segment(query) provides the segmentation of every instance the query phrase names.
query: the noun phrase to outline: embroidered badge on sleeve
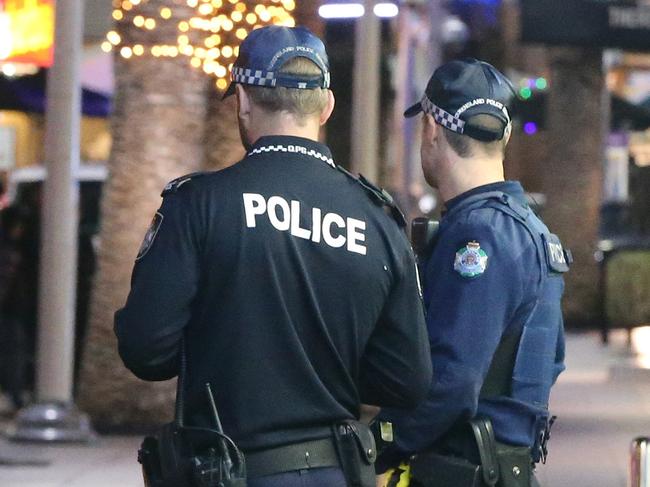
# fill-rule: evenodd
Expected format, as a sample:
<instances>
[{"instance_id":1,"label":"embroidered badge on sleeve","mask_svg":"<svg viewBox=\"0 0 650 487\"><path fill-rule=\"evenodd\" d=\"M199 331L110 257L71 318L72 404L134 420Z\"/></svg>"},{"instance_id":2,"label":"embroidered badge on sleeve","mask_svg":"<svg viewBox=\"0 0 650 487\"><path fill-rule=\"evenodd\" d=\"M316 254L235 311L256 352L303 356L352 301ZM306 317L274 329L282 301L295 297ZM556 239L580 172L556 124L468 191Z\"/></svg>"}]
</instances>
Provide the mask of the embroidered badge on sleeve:
<instances>
[{"instance_id":1,"label":"embroidered badge on sleeve","mask_svg":"<svg viewBox=\"0 0 650 487\"><path fill-rule=\"evenodd\" d=\"M454 268L462 277L471 278L479 276L485 272L488 260L488 256L484 250L480 246L479 242L471 241L473 242L468 242L466 246L458 250L455 255Z\"/></svg>"},{"instance_id":2,"label":"embroidered badge on sleeve","mask_svg":"<svg viewBox=\"0 0 650 487\"><path fill-rule=\"evenodd\" d=\"M154 216L150 226L146 233L135 261L138 261L144 257L151 247L159 230L163 220L164 216L160 212L156 212Z\"/></svg>"}]
</instances>

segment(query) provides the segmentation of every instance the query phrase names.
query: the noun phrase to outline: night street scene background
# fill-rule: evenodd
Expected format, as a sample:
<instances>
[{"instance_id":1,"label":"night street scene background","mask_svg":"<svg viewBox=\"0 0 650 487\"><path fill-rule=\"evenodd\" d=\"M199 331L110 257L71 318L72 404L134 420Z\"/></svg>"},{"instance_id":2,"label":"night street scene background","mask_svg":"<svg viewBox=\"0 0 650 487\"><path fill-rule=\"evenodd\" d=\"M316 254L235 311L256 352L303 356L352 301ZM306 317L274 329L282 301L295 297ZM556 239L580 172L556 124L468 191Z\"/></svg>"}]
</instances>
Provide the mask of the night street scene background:
<instances>
[{"instance_id":1,"label":"night street scene background","mask_svg":"<svg viewBox=\"0 0 650 487\"><path fill-rule=\"evenodd\" d=\"M176 382L148 383L136 379L119 361L113 329L113 314L127 296L133 262L166 183L189 172L221 170L237 162L246 153L240 142L234 97L222 100L241 41L258 25L305 25L326 41L337 107L322 136L339 164L387 189L409 217L441 218L442 200L421 177L418 118L403 119L403 110L419 99L434 68L451 59L470 56L490 62L511 79L517 92L512 139L506 152L506 179L521 180L531 204L574 255L574 263L566 278L564 313L567 336L567 368L551 395L551 411L559 417L552 431L547 465L539 465L538 478L545 487L642 487L646 482L631 484L634 439L650 436L650 0L84 0L57 0L32 0L0 0L0 486L133 487L143 484L136 453L143 434L172 419ZM53 423L31 430L30 414L42 414ZM49 181L68 199L44 209L44 201L55 202ZM69 432L58 430L59 413L74 423ZM71 161L55 157L60 149L78 154Z\"/></svg>"}]
</instances>

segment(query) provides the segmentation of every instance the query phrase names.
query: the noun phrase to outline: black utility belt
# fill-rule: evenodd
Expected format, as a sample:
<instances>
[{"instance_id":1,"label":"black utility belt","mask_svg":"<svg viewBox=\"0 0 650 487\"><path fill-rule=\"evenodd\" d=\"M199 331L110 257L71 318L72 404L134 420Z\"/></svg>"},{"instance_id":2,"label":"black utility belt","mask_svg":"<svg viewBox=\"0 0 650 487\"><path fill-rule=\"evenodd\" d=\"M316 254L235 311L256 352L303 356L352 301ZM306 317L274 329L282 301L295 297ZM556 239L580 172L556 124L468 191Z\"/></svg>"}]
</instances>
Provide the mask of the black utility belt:
<instances>
[{"instance_id":1,"label":"black utility belt","mask_svg":"<svg viewBox=\"0 0 650 487\"><path fill-rule=\"evenodd\" d=\"M336 424L331 427L332 432L331 436L322 439L310 440L252 452L245 453L246 469L248 478L254 478L294 471L328 467L341 468L349 485L353 487L375 487L375 479L374 462L376 458L376 449L374 439L368 426L358 421L348 420Z\"/></svg>"},{"instance_id":2,"label":"black utility belt","mask_svg":"<svg viewBox=\"0 0 650 487\"><path fill-rule=\"evenodd\" d=\"M497 475L491 478L487 476L485 466L460 457L432 452L423 452L411 458L410 465L412 483L420 487L529 487L533 484L533 466L529 447L515 447L497 444L496 455Z\"/></svg>"},{"instance_id":3,"label":"black utility belt","mask_svg":"<svg viewBox=\"0 0 650 487\"><path fill-rule=\"evenodd\" d=\"M509 446L496 441L490 420L486 418L476 418L469 421L473 445L468 445L468 436L459 430L456 437L453 433L447 437L445 442L449 448L442 446L431 451L426 451L411 457L410 464L413 483L419 487L530 487L534 479L531 452L530 447ZM461 447L465 445L471 446L470 450ZM472 450L476 450L476 455L468 453ZM467 458L462 454L464 449Z\"/></svg>"},{"instance_id":4,"label":"black utility belt","mask_svg":"<svg viewBox=\"0 0 650 487\"><path fill-rule=\"evenodd\" d=\"M377 456L374 439L367 425L353 420L347 420L331 425L331 436L321 439L304 441L243 454L230 438L218 431L204 428L184 427L171 423L162 428L157 436L145 438L140 450L138 460L142 464L146 487L246 487L246 479L274 475L286 472L330 467L341 468L350 487L375 487L374 462Z\"/></svg>"},{"instance_id":5,"label":"black utility belt","mask_svg":"<svg viewBox=\"0 0 650 487\"><path fill-rule=\"evenodd\" d=\"M277 474L290 471L329 467L341 467L337 454L336 448L332 439L327 438L286 445L259 451L245 453L246 466L248 478L254 478Z\"/></svg>"}]
</instances>

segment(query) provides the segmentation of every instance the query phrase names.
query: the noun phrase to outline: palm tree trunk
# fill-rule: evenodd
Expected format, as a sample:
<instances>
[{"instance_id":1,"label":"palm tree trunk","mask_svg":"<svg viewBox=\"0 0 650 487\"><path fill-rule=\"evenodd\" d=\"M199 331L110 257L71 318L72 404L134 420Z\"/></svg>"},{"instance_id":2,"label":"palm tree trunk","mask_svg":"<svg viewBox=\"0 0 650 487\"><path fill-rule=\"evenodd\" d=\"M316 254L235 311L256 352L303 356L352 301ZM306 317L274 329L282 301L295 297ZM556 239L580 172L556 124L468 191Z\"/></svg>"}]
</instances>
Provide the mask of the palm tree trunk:
<instances>
[{"instance_id":1,"label":"palm tree trunk","mask_svg":"<svg viewBox=\"0 0 650 487\"><path fill-rule=\"evenodd\" d=\"M245 152L240 139L236 110L236 101L234 95L225 100L221 100L222 93L211 87L208 96L208 110L205 127L205 156L204 169L209 170L219 170L227 167L237 162L243 157Z\"/></svg>"},{"instance_id":2,"label":"palm tree trunk","mask_svg":"<svg viewBox=\"0 0 650 487\"><path fill-rule=\"evenodd\" d=\"M600 49L554 48L550 50L551 80L551 90L548 98L547 117L549 156L540 175L543 191L548 195L548 204L544 211L545 218L551 229L560 235L566 247L572 250L575 262L570 273L566 275L565 312L568 321L577 324L593 324L598 317L598 294L597 285L599 273L593 254L598 235L599 213L603 177L602 166L605 128L602 123L606 108L603 102L604 77L602 63L602 53Z\"/></svg>"},{"instance_id":3,"label":"palm tree trunk","mask_svg":"<svg viewBox=\"0 0 650 487\"><path fill-rule=\"evenodd\" d=\"M296 9L294 13L296 25L309 28L313 33L322 38L324 34L324 24L318 13L319 6L323 3L322 0L301 0L296 2Z\"/></svg>"},{"instance_id":4,"label":"palm tree trunk","mask_svg":"<svg viewBox=\"0 0 650 487\"><path fill-rule=\"evenodd\" d=\"M124 303L129 290L130 276L138 249L152 216L161 203L160 193L166 182L181 175L198 170L203 158L203 121L205 117L205 93L207 82L203 73L190 67L187 58L156 58L146 55L128 60L116 55L116 95L112 123L113 144L109 162L109 177L104 186L98 267L91 306L91 313L81 378L79 404L91 415L99 428L135 425L143 427L168 420L173 412L174 383L144 383L135 378L122 364L117 354L116 341L113 332L113 314ZM192 10L177 6L174 0L152 0L142 6L142 15L154 16L162 7L172 8L177 16L185 14L189 17ZM117 25L118 32L126 44L142 35L130 22ZM175 43L175 30L160 28L156 44Z\"/></svg>"}]
</instances>

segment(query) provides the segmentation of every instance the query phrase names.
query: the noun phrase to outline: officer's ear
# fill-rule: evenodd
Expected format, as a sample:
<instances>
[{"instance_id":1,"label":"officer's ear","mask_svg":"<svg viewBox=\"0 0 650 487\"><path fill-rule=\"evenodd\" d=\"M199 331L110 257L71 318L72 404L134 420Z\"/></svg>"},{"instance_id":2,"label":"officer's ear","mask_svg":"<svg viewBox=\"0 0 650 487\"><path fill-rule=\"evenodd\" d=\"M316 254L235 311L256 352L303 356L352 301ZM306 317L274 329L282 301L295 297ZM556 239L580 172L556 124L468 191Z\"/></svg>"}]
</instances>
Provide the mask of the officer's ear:
<instances>
[{"instance_id":1,"label":"officer's ear","mask_svg":"<svg viewBox=\"0 0 650 487\"><path fill-rule=\"evenodd\" d=\"M431 115L427 113L423 113L422 120L422 142L431 145L435 142L440 135L439 132L439 128L435 121Z\"/></svg>"},{"instance_id":2,"label":"officer's ear","mask_svg":"<svg viewBox=\"0 0 650 487\"><path fill-rule=\"evenodd\" d=\"M236 84L235 87L236 90L237 106L239 117L246 117L250 114L251 106L251 100L249 96L244 88L241 84Z\"/></svg>"},{"instance_id":3,"label":"officer's ear","mask_svg":"<svg viewBox=\"0 0 650 487\"><path fill-rule=\"evenodd\" d=\"M503 144L504 149L505 147L508 143L510 140L512 133L512 122L510 122L506 127L505 132L504 130Z\"/></svg>"},{"instance_id":4,"label":"officer's ear","mask_svg":"<svg viewBox=\"0 0 650 487\"><path fill-rule=\"evenodd\" d=\"M319 119L320 126L324 125L330 117L333 111L335 104L335 100L332 90L326 90L327 96L327 104L323 110L320 115L320 121Z\"/></svg>"}]
</instances>

